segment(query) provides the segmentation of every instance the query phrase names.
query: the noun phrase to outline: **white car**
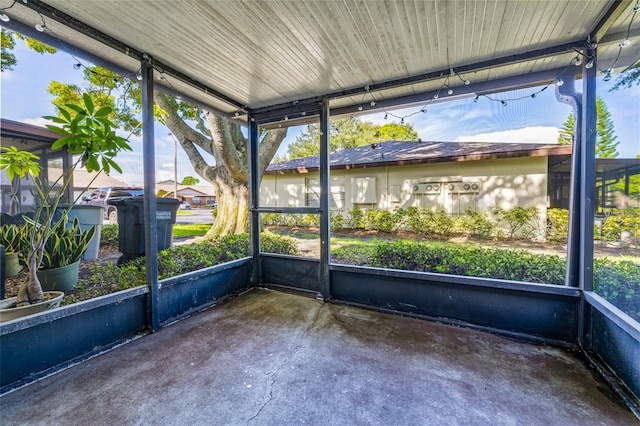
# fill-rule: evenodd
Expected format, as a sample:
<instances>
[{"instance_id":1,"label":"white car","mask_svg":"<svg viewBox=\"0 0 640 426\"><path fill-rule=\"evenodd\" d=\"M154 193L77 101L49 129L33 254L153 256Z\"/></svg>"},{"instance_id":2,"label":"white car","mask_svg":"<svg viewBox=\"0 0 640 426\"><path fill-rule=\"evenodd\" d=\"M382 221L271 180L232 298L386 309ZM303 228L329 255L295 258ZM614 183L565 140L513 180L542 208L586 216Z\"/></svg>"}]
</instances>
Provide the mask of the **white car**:
<instances>
[{"instance_id":1,"label":"white car","mask_svg":"<svg viewBox=\"0 0 640 426\"><path fill-rule=\"evenodd\" d=\"M182 201L180 204L179 208L182 210L189 210L191 209L191 205L187 202L186 201Z\"/></svg>"}]
</instances>

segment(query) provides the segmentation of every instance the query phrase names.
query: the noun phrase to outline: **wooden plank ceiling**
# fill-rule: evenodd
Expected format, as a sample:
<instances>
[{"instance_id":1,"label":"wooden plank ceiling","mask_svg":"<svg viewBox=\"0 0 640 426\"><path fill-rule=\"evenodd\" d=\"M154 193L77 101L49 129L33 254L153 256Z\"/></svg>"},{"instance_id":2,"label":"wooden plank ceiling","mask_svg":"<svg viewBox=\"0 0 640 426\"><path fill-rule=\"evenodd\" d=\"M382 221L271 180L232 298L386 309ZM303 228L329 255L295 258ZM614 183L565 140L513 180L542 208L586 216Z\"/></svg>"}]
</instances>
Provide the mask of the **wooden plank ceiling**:
<instances>
[{"instance_id":1,"label":"wooden plank ceiling","mask_svg":"<svg viewBox=\"0 0 640 426\"><path fill-rule=\"evenodd\" d=\"M604 71L612 65L627 31L637 1L506 1L484 0L449 1L393 0L346 0L324 1L301 0L185 1L170 0L46 1L19 2L4 12L14 20L29 27L45 22L45 34L98 56L133 73L140 68L139 53L147 54L156 66L156 80L167 88L232 116L235 112L301 101L327 95L334 97L332 108L353 108L363 102L363 89L368 86L377 88L368 96L379 101L423 94L427 96L442 87L448 73L403 85L379 86L386 83L450 69L466 71L447 82L451 86L464 86L464 79L479 84L529 74L548 81L552 73L564 72L577 53L565 46L584 46L590 33L598 38L598 67ZM638 59L640 49L640 15L630 29L631 46L625 49L615 65L618 71ZM518 54L518 61L500 64L500 59ZM105 37L118 43L107 46L96 40ZM527 52L538 52L534 57L527 58ZM580 73L579 66L567 72ZM471 88L456 93L472 93ZM566 47L554 52L555 46ZM485 65L476 69L473 64Z\"/></svg>"}]
</instances>

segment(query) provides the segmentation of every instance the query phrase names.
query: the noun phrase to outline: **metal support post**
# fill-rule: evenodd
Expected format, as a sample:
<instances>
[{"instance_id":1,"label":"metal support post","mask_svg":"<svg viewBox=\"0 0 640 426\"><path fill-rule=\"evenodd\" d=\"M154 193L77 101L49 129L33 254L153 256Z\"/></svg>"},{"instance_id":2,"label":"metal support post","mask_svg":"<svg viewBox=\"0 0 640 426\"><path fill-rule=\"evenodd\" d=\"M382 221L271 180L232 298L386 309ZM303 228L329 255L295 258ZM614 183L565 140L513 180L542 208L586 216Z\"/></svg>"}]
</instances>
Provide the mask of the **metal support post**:
<instances>
[{"instance_id":1,"label":"metal support post","mask_svg":"<svg viewBox=\"0 0 640 426\"><path fill-rule=\"evenodd\" d=\"M322 111L320 115L320 189L320 240L321 244L320 259L320 274L321 296L325 301L330 299L331 293L329 265L330 259L330 174L329 151L329 121L330 117L329 110L329 103L328 99L324 99L322 103Z\"/></svg>"},{"instance_id":2,"label":"metal support post","mask_svg":"<svg viewBox=\"0 0 640 426\"><path fill-rule=\"evenodd\" d=\"M144 193L143 197L144 205L144 222L146 273L146 280L149 287L149 293L147 307L147 318L151 331L156 331L160 328L159 311L159 298L157 245L157 219L156 214L157 208L155 194L155 162L154 129L153 67L149 59L145 57L141 63L142 111L143 155Z\"/></svg>"},{"instance_id":3,"label":"metal support post","mask_svg":"<svg viewBox=\"0 0 640 426\"><path fill-rule=\"evenodd\" d=\"M585 66L583 70L583 87L582 134L580 159L581 163L580 174L576 177L580 179L581 184L580 193L581 206L580 211L580 233L581 237L580 252L580 277L579 281L581 290L593 291L593 248L594 228L596 168L595 160L597 129L596 96L596 66L589 68ZM585 52L587 57L596 63L596 50L588 48Z\"/></svg>"},{"instance_id":4,"label":"metal support post","mask_svg":"<svg viewBox=\"0 0 640 426\"><path fill-rule=\"evenodd\" d=\"M575 119L573 143L571 162L570 187L569 214L569 222L567 250L565 285L573 287L579 287L579 274L580 265L579 258L580 236L580 214L579 214L581 202L581 181L579 178L581 169L582 135L582 94L575 91L575 76L572 75L563 77L565 83L560 86L556 85L556 99L560 102L572 106Z\"/></svg>"},{"instance_id":5,"label":"metal support post","mask_svg":"<svg viewBox=\"0 0 640 426\"><path fill-rule=\"evenodd\" d=\"M579 162L580 166L579 174L571 177L580 181L579 233L579 288L584 291L593 291L593 264L594 225L595 205L596 164L595 160L597 129L596 94L596 66L586 68L587 63L596 64L596 50L589 45L585 50L586 59L583 67L582 122L581 140L577 141L581 146ZM590 350L592 346L591 335L591 307L582 297L580 304L578 323L578 340L581 347L585 350Z\"/></svg>"},{"instance_id":6,"label":"metal support post","mask_svg":"<svg viewBox=\"0 0 640 426\"><path fill-rule=\"evenodd\" d=\"M251 284L256 287L261 281L260 254L260 245L259 200L260 193L259 192L260 181L259 168L259 142L258 123L251 119L250 113L248 118L249 126L248 156L249 168L249 194L250 216L249 220L250 228L250 252L252 259L252 269Z\"/></svg>"}]
</instances>

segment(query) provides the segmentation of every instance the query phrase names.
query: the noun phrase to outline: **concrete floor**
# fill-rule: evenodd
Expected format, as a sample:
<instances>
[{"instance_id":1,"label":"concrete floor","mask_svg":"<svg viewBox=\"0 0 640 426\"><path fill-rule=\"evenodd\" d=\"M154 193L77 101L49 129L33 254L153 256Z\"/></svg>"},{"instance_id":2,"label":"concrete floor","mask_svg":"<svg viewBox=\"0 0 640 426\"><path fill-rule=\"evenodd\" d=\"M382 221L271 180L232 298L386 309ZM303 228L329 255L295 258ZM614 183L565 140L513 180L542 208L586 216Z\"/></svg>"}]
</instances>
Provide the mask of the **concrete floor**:
<instances>
[{"instance_id":1,"label":"concrete floor","mask_svg":"<svg viewBox=\"0 0 640 426\"><path fill-rule=\"evenodd\" d=\"M572 355L559 349L522 342L482 332L325 303L313 299L274 291L254 290L228 302L0 398L0 422L4 425L275 425L307 424L320 425L503 425L615 425L638 424L631 412L613 397L606 384Z\"/></svg>"}]
</instances>

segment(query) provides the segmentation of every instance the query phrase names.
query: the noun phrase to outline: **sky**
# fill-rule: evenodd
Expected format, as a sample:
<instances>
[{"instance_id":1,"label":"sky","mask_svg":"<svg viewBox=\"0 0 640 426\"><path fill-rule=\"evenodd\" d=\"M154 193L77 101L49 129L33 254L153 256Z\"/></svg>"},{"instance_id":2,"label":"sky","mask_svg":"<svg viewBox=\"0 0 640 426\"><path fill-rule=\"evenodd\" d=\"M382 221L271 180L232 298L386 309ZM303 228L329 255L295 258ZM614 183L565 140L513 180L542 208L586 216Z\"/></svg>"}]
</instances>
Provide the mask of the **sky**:
<instances>
[{"instance_id":1,"label":"sky","mask_svg":"<svg viewBox=\"0 0 640 426\"><path fill-rule=\"evenodd\" d=\"M461 141L556 143L559 129L571 112L570 106L555 101L554 86L550 87L533 98L529 97L533 93L539 91L542 87L525 89L491 96L499 100L526 97L519 101L507 101L506 106L482 97L476 102L470 97L448 102L427 104L427 112L415 114L404 121L413 125L422 141ZM77 61L66 52L59 52L55 55L40 55L27 48L23 41L17 39L14 51L18 63L13 70L2 72L0 82L0 114L3 118L38 125L45 125L44 115L56 115L52 102L53 96L46 91L49 83L54 80L84 86L82 71L72 68ZM619 143L619 158L633 158L640 153L640 86L614 92L608 92L616 78L609 82L598 80L598 95L602 97L609 108ZM174 179L174 141L168 129L160 123L155 123L156 181ZM114 172L113 176L131 185L141 185L143 181L142 160L142 138L133 136L130 140L134 152L120 154L116 160L123 170L122 176ZM195 176L205 183L193 169L184 151L178 146L178 161L177 174L179 183L186 176ZM277 154L286 154L286 146L304 131L304 126L290 128ZM384 118L384 111L362 116L360 118L381 125L392 121ZM420 110L422 106L414 106L410 108L387 110L398 116L403 116ZM577 90L581 91L581 82L576 82Z\"/></svg>"}]
</instances>

